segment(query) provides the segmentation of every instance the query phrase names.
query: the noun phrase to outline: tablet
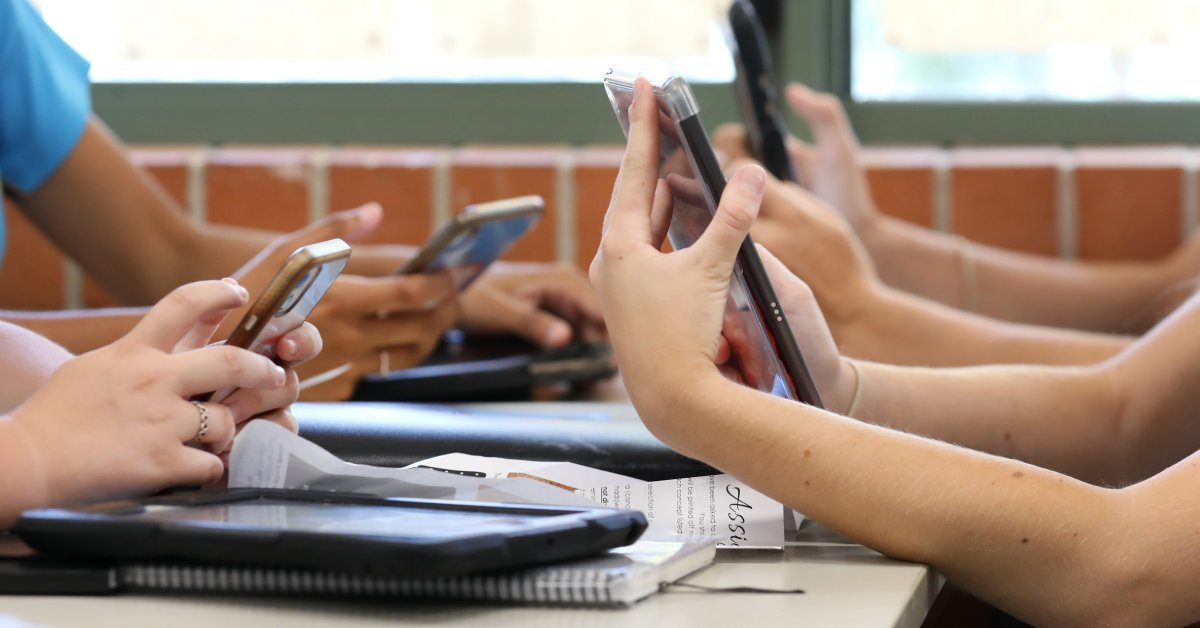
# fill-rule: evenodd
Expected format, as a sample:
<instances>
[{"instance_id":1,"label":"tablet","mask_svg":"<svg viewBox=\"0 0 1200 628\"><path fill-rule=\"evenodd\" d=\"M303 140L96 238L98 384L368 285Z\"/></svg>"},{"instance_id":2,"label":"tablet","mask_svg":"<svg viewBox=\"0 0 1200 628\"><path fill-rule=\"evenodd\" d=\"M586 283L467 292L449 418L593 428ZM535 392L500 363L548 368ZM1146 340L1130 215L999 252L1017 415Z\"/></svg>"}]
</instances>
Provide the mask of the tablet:
<instances>
[{"instance_id":1,"label":"tablet","mask_svg":"<svg viewBox=\"0 0 1200 628\"><path fill-rule=\"evenodd\" d=\"M752 156L779 180L796 180L792 164L786 146L787 131L780 112L773 74L773 63L765 32L753 4L748 0L734 0L729 7L727 38L736 68L735 87L746 130L748 148Z\"/></svg>"},{"instance_id":2,"label":"tablet","mask_svg":"<svg viewBox=\"0 0 1200 628\"><path fill-rule=\"evenodd\" d=\"M722 333L729 342L732 354L731 362L746 385L771 394L822 407L819 396L751 238L747 236L739 250L732 277ZM672 76L661 80L651 79L659 106L659 177L666 180L673 194L673 213L667 237L675 249L686 248L698 240L712 219L726 182L700 119L698 104L690 88L682 78ZM629 110L633 97L633 84L638 75L611 70L605 78L606 91L623 130L629 134Z\"/></svg>"},{"instance_id":3,"label":"tablet","mask_svg":"<svg viewBox=\"0 0 1200 628\"><path fill-rule=\"evenodd\" d=\"M608 343L574 342L561 348L547 349L515 336L481 337L447 333L427 360L414 367L382 374L368 374L359 380L352 396L353 401L453 402L531 400L536 390L544 388L556 389L612 377L616 372Z\"/></svg>"},{"instance_id":4,"label":"tablet","mask_svg":"<svg viewBox=\"0 0 1200 628\"><path fill-rule=\"evenodd\" d=\"M316 568L350 573L398 576L456 575L549 562L593 554L634 542L647 526L644 515L638 511L601 508L543 506L377 497L343 493L266 489L235 489L219 492L189 492L131 502L106 503L78 510L48 509L25 512L13 530L34 549L47 555L125 561L177 561L225 565Z\"/></svg>"}]
</instances>

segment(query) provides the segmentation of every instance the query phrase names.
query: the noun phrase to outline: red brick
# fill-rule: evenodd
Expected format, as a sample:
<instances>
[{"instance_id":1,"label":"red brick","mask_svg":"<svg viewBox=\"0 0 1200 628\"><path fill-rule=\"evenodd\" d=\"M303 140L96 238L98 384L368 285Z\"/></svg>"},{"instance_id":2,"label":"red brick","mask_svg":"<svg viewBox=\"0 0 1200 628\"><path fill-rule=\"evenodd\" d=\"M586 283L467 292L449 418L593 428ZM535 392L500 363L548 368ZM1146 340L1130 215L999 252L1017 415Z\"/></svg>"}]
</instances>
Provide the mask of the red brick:
<instances>
[{"instance_id":1,"label":"red brick","mask_svg":"<svg viewBox=\"0 0 1200 628\"><path fill-rule=\"evenodd\" d=\"M505 255L505 259L520 261L556 261L556 219L557 205L556 182L556 166L564 149L557 147L523 148L463 148L455 153L451 176L453 212L461 211L466 205L531 194L543 196L547 210L538 224Z\"/></svg>"},{"instance_id":2,"label":"red brick","mask_svg":"<svg viewBox=\"0 0 1200 628\"><path fill-rule=\"evenodd\" d=\"M961 149L952 152L952 230L972 240L987 244L1035 254L1054 255L1058 253L1057 216L1059 167L1061 152L1055 148L996 148L992 149Z\"/></svg>"},{"instance_id":3,"label":"red brick","mask_svg":"<svg viewBox=\"0 0 1200 628\"><path fill-rule=\"evenodd\" d=\"M1078 219L1078 252L1081 259L1110 260L1126 259L1145 260L1163 257L1176 248L1181 240L1181 220L1183 200L1184 149L1179 147L1131 147L1127 148L1090 148L1077 150L1075 178Z\"/></svg>"},{"instance_id":4,"label":"red brick","mask_svg":"<svg viewBox=\"0 0 1200 628\"><path fill-rule=\"evenodd\" d=\"M871 148L863 151L863 160L872 194L878 208L885 214L921 226L934 227L934 205L935 171L941 150L930 147L914 147L909 148Z\"/></svg>"},{"instance_id":5,"label":"red brick","mask_svg":"<svg viewBox=\"0 0 1200 628\"><path fill-rule=\"evenodd\" d=\"M3 262L0 266L0 307L15 309L63 309L64 257L52 243L9 201L5 198L5 252Z\"/></svg>"},{"instance_id":6,"label":"red brick","mask_svg":"<svg viewBox=\"0 0 1200 628\"><path fill-rule=\"evenodd\" d=\"M576 203L576 263L582 268L588 268L597 250L601 237L604 216L608 207L625 147L592 147L578 152L574 176Z\"/></svg>"},{"instance_id":7,"label":"red brick","mask_svg":"<svg viewBox=\"0 0 1200 628\"><path fill-rule=\"evenodd\" d=\"M291 231L308 223L309 192L308 182L311 170L311 149L297 148L278 149L266 148L232 148L214 151L210 156L206 171L207 217L209 222L242 226L277 231Z\"/></svg>"},{"instance_id":8,"label":"red brick","mask_svg":"<svg viewBox=\"0 0 1200 628\"><path fill-rule=\"evenodd\" d=\"M365 242L418 244L424 241L433 229L434 175L438 154L436 150L425 148L348 148L332 153L329 166L329 195L331 212L356 207L371 201L380 203L384 210L383 223Z\"/></svg>"}]
</instances>

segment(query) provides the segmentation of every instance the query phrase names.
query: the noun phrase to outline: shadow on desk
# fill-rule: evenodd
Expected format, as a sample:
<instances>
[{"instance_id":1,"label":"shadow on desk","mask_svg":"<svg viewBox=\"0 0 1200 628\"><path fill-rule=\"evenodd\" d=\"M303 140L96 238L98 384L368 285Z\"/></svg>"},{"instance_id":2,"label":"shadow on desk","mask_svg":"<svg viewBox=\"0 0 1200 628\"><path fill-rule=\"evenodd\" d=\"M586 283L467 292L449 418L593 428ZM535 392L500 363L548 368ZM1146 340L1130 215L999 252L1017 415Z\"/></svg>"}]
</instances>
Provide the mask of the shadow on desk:
<instances>
[{"instance_id":1,"label":"shadow on desk","mask_svg":"<svg viewBox=\"0 0 1200 628\"><path fill-rule=\"evenodd\" d=\"M1028 624L1022 622L952 585L948 583L942 587L921 628L954 628L969 627L992 628L1030 628Z\"/></svg>"}]
</instances>

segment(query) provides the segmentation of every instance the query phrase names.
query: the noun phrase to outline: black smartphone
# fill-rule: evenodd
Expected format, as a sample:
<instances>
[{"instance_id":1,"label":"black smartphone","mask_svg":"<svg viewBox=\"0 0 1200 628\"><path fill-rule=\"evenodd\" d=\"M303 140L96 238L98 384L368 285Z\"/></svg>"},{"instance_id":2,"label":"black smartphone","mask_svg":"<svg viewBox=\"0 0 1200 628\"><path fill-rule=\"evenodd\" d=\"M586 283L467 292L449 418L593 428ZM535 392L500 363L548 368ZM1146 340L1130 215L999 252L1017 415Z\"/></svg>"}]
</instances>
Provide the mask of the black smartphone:
<instances>
[{"instance_id":1,"label":"black smartphone","mask_svg":"<svg viewBox=\"0 0 1200 628\"><path fill-rule=\"evenodd\" d=\"M468 206L459 214L442 225L422 246L418 253L399 270L400 275L446 269L451 275L457 291L462 291L537 223L544 210L544 202L541 196L531 195Z\"/></svg>"},{"instance_id":2,"label":"black smartphone","mask_svg":"<svg viewBox=\"0 0 1200 628\"><path fill-rule=\"evenodd\" d=\"M733 362L745 384L771 394L822 407L821 400L751 238L747 236L739 250L733 273L722 332L730 344ZM699 107L690 87L682 78L671 76L661 80L651 79L659 107L659 177L666 180L673 194L673 213L667 236L675 249L685 248L698 240L712 219L726 182L699 116ZM604 81L609 98L623 130L628 134L634 82L638 75L610 70Z\"/></svg>"},{"instance_id":3,"label":"black smartphone","mask_svg":"<svg viewBox=\"0 0 1200 628\"><path fill-rule=\"evenodd\" d=\"M339 239L334 239L301 247L292 253L230 334L225 344L244 348L272 359L276 358L275 347L280 337L298 327L304 322L347 264L351 251L350 245ZM194 400L220 402L235 390L232 388L198 396Z\"/></svg>"},{"instance_id":4,"label":"black smartphone","mask_svg":"<svg viewBox=\"0 0 1200 628\"><path fill-rule=\"evenodd\" d=\"M779 108L779 100L773 76L773 61L763 26L752 3L748 0L733 0L729 8L727 38L733 57L736 69L735 89L746 130L748 148L752 156L777 178L784 181L797 179L785 144L788 133Z\"/></svg>"}]
</instances>

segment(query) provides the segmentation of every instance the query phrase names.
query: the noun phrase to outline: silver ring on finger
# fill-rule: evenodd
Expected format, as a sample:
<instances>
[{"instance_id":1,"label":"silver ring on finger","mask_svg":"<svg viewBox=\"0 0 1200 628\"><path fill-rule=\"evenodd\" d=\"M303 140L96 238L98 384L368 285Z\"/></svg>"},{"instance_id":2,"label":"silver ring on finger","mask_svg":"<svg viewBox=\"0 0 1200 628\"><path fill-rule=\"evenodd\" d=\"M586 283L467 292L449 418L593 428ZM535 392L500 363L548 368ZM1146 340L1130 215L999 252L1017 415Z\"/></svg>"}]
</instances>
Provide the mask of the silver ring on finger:
<instances>
[{"instance_id":1,"label":"silver ring on finger","mask_svg":"<svg viewBox=\"0 0 1200 628\"><path fill-rule=\"evenodd\" d=\"M190 401L197 409L199 413L199 421L197 431L192 441L197 443L201 442L208 432L210 427L209 422L210 418L208 408L200 402L196 401Z\"/></svg>"},{"instance_id":2,"label":"silver ring on finger","mask_svg":"<svg viewBox=\"0 0 1200 628\"><path fill-rule=\"evenodd\" d=\"M390 372L390 357L387 349L381 349L379 352L379 367L378 372L380 376L386 377Z\"/></svg>"}]
</instances>

